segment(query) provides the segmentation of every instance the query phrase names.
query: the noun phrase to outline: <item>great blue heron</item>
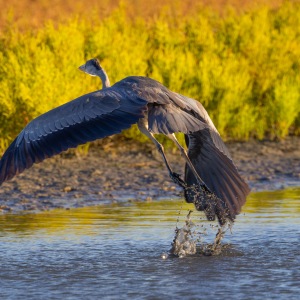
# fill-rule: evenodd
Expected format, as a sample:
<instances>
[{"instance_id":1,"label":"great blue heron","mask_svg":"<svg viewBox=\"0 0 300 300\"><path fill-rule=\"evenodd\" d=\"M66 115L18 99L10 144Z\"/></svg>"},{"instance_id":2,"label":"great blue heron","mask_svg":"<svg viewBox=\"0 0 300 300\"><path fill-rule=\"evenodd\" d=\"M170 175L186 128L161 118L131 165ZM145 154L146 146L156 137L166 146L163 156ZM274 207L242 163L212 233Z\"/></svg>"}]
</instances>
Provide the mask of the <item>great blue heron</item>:
<instances>
[{"instance_id":1,"label":"great blue heron","mask_svg":"<svg viewBox=\"0 0 300 300\"><path fill-rule=\"evenodd\" d=\"M79 69L91 75L101 77L103 89L84 95L37 117L24 128L8 148L0 161L0 185L33 165L66 150L88 142L118 133L136 123L141 131L152 140L161 154L172 180L183 188L186 201L194 203L197 209L205 212L208 219L213 220L217 217L221 225L225 224L227 220L233 221L244 203L249 192L249 188L238 172L223 141L203 106L195 100L171 91L157 81L146 77L134 76L128 77L116 83L111 88L108 77L100 65L97 59L91 59ZM163 147L153 135L161 133L165 135L175 142L186 162L184 179L172 171L165 155ZM180 145L175 136L178 131L184 133L189 153Z\"/></svg>"}]
</instances>

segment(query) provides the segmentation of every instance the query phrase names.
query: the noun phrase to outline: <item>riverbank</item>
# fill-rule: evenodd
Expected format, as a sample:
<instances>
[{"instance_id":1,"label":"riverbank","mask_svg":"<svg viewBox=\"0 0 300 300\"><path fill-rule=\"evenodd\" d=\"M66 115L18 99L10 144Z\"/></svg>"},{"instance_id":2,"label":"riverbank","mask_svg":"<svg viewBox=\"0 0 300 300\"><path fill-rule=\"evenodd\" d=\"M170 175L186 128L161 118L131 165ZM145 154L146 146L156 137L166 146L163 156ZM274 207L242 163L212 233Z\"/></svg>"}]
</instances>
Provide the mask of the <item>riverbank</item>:
<instances>
[{"instance_id":1,"label":"riverbank","mask_svg":"<svg viewBox=\"0 0 300 300\"><path fill-rule=\"evenodd\" d=\"M67 154L49 159L40 164L36 165L0 187L0 209L1 213L13 212L49 210L55 208L66 208L87 206L125 201L150 201L161 198L168 198L181 197L181 189L170 180L166 169L162 162L161 158L150 142L145 145L128 142L117 146L113 139L107 139L101 146L92 148L87 155L79 157L73 154ZM253 141L245 143L234 142L226 143L241 174L249 183L253 191L273 190L282 189L293 186L300 186L300 137L289 137L282 141L278 142L262 141L264 142ZM183 174L184 162L177 151L166 153L175 172Z\"/></svg>"}]
</instances>

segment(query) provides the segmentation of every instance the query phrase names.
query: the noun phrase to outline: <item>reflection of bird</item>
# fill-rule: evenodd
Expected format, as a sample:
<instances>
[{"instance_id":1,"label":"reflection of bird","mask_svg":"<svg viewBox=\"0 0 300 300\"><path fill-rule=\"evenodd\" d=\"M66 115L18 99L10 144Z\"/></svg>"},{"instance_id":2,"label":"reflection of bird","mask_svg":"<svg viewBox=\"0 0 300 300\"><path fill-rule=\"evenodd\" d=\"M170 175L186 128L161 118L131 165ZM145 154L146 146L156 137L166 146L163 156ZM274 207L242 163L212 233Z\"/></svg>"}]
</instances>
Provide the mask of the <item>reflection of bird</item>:
<instances>
[{"instance_id":1,"label":"reflection of bird","mask_svg":"<svg viewBox=\"0 0 300 300\"><path fill-rule=\"evenodd\" d=\"M118 133L136 123L141 131L153 141L161 154L167 167L172 180L184 188L186 201L195 203L197 209L205 211L208 219L213 220L217 216L221 224L225 223L226 219L233 220L245 202L249 189L238 173L227 150L216 129L203 106L198 102L171 91L155 80L145 77L132 76L119 81L111 87L107 75L95 58L86 62L80 69L88 74L101 77L103 89L82 96L42 115L31 121L21 132L5 152L0 162L0 184L33 165L72 147ZM186 161L185 180L171 170L162 146L152 134L164 134L176 143ZM174 133L184 132L188 149L188 154L178 142Z\"/></svg>"}]
</instances>

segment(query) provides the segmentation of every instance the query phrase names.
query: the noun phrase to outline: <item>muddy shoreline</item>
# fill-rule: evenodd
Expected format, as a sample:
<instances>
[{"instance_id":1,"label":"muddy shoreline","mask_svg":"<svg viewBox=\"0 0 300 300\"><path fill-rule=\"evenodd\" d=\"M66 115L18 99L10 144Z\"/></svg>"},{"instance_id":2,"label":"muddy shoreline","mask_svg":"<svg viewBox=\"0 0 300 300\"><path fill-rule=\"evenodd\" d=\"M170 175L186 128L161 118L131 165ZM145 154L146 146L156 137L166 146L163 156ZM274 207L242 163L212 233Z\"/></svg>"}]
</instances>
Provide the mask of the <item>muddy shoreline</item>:
<instances>
[{"instance_id":1,"label":"muddy shoreline","mask_svg":"<svg viewBox=\"0 0 300 300\"><path fill-rule=\"evenodd\" d=\"M49 159L40 164L36 165L0 187L0 213L17 213L25 211L41 211L56 208L65 208L89 206L105 203L132 201L150 201L161 198L175 198L183 196L181 190L171 181L159 155L152 144L143 145L129 142L116 145L115 139L107 139L98 146L94 146L87 155L81 156L73 154L66 154ZM253 141L245 143L237 142L226 143L242 176L247 180L253 191L276 190L294 186L300 186L300 137L289 137L279 142L265 141L261 142ZM184 162L177 151L173 152L167 151L167 155L174 170L182 175Z\"/></svg>"}]
</instances>

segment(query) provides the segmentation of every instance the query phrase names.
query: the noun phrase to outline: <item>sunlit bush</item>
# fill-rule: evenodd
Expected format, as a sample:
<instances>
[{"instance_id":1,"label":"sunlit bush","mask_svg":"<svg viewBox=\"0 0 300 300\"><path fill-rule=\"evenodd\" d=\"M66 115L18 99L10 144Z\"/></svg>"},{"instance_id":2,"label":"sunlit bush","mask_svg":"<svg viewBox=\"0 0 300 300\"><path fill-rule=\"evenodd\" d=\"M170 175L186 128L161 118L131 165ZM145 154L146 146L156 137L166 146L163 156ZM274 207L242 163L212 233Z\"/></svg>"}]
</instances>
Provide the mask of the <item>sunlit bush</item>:
<instances>
[{"instance_id":1,"label":"sunlit bush","mask_svg":"<svg viewBox=\"0 0 300 300\"><path fill-rule=\"evenodd\" d=\"M239 14L229 10L222 18L212 11L202 10L192 16L184 16L180 20L174 19L162 12L160 16L146 22L140 19L129 20L126 16L126 8L122 7L103 20L96 17L86 20L73 19L56 27L50 23L36 31L19 32L12 25L1 32L0 41L0 145L1 152L30 120L43 112L83 94L100 88L102 83L96 78L92 78L78 71L77 67L89 58L98 57L109 75L112 83L130 75L142 75L151 77L160 81L170 89L201 101L208 111L222 136L226 139L234 139L245 140L251 137L260 138L281 138L290 133L300 133L300 7L299 3L285 2L278 10L263 8L246 13ZM137 134L137 128L124 132L127 137L142 139L141 135Z\"/></svg>"}]
</instances>

